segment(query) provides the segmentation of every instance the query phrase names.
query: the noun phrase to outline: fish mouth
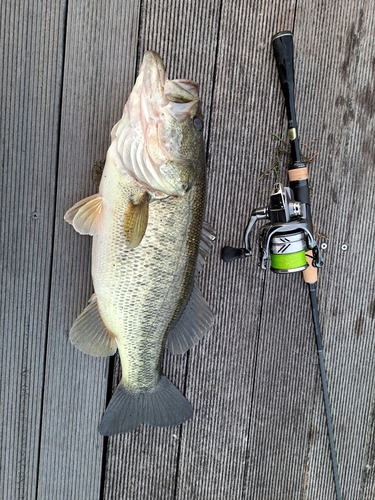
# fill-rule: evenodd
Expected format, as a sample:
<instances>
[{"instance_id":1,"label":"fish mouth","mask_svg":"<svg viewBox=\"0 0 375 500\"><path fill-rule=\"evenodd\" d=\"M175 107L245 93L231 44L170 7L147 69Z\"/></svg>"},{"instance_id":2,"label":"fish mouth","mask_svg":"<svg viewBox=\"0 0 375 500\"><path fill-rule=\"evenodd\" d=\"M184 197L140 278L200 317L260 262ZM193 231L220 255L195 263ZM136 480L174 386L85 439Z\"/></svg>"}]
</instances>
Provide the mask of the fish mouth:
<instances>
[{"instance_id":1,"label":"fish mouth","mask_svg":"<svg viewBox=\"0 0 375 500\"><path fill-rule=\"evenodd\" d=\"M163 62L159 55L155 52L150 50L145 53L143 59L139 74L139 79L142 75L142 83L144 92L151 100L157 96L164 98L166 103L170 102L175 103L187 103L199 100L199 88L198 84L186 79L178 79L170 80L166 79L166 74Z\"/></svg>"},{"instance_id":2,"label":"fish mouth","mask_svg":"<svg viewBox=\"0 0 375 500\"><path fill-rule=\"evenodd\" d=\"M183 146L186 136L181 127L179 132L178 127L185 121L193 118L194 111L199 108L198 85L188 80L167 80L163 61L155 51L147 51L144 55L138 77L124 109L123 117L114 127L111 135L113 143L112 155L120 168L124 170L151 192L163 193L167 196L181 196L189 191L195 179L195 170L192 159ZM188 165L192 165L190 172L186 170Z\"/></svg>"},{"instance_id":3,"label":"fish mouth","mask_svg":"<svg viewBox=\"0 0 375 500\"><path fill-rule=\"evenodd\" d=\"M156 52L152 51L147 51L144 55L138 78L142 80L141 83L144 95L147 98L152 102L155 98L160 99L164 97L164 87L166 78L164 65L162 60Z\"/></svg>"}]
</instances>

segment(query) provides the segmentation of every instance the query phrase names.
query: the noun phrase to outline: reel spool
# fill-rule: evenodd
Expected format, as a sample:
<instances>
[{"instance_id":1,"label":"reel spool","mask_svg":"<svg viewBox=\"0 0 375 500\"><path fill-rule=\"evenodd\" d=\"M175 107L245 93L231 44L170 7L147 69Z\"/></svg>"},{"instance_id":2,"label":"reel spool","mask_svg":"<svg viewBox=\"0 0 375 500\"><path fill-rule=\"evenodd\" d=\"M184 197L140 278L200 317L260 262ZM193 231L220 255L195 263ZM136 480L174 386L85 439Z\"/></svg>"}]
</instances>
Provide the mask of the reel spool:
<instances>
[{"instance_id":1,"label":"reel spool","mask_svg":"<svg viewBox=\"0 0 375 500\"><path fill-rule=\"evenodd\" d=\"M306 259L306 252L307 248L306 244L305 233L301 230L286 233L271 237L270 255L271 265L271 270L277 273L293 273L307 269L308 265Z\"/></svg>"},{"instance_id":2,"label":"reel spool","mask_svg":"<svg viewBox=\"0 0 375 500\"><path fill-rule=\"evenodd\" d=\"M277 273L288 273L301 271L305 270L308 266L306 259L306 253L307 247L305 234L303 230L297 230L289 233L279 234L272 237L270 243L270 252L271 270Z\"/></svg>"}]
</instances>

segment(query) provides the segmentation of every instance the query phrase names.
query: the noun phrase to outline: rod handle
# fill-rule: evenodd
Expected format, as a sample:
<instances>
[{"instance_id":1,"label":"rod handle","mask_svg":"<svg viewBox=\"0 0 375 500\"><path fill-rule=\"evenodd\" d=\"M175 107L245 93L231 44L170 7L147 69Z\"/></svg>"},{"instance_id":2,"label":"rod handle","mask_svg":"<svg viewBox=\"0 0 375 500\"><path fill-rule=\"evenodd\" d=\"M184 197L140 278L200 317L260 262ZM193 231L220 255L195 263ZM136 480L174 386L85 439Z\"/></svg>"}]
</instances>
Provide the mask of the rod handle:
<instances>
[{"instance_id":1,"label":"rod handle","mask_svg":"<svg viewBox=\"0 0 375 500\"><path fill-rule=\"evenodd\" d=\"M313 227L311 219L308 179L308 168L301 163L298 168L290 169L288 171L289 183L296 195L297 200L306 204L306 219L311 233L313 234ZM309 284L312 283L316 283L318 279L318 275L317 268L312 265L312 250L306 250L306 259L309 266L303 273L304 281Z\"/></svg>"},{"instance_id":2,"label":"rod handle","mask_svg":"<svg viewBox=\"0 0 375 500\"><path fill-rule=\"evenodd\" d=\"M307 262L309 265L303 272L303 278L305 282L305 283L310 284L316 283L318 280L318 273L317 268L312 265L312 258L311 251L307 251L306 254L306 258Z\"/></svg>"},{"instance_id":3,"label":"rod handle","mask_svg":"<svg viewBox=\"0 0 375 500\"><path fill-rule=\"evenodd\" d=\"M289 97L290 90L294 90L294 76L293 53L293 34L289 31L282 31L272 36L272 42L276 64L278 70L281 87L286 99Z\"/></svg>"},{"instance_id":4,"label":"rod handle","mask_svg":"<svg viewBox=\"0 0 375 500\"><path fill-rule=\"evenodd\" d=\"M296 114L294 96L294 73L293 50L293 34L289 31L283 31L276 34L272 37L272 44L281 87L284 97L288 121L288 134L291 146L291 153L293 162L300 162L301 160L298 136Z\"/></svg>"}]
</instances>

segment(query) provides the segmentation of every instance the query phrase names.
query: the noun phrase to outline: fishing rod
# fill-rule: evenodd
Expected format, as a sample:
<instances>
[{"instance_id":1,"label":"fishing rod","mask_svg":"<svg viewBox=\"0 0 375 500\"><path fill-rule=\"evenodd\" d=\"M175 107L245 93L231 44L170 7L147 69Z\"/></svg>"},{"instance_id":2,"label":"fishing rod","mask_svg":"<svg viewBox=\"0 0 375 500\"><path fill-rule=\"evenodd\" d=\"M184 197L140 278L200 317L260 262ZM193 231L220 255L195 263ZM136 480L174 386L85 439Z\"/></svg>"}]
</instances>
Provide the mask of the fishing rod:
<instances>
[{"instance_id":1,"label":"fishing rod","mask_svg":"<svg viewBox=\"0 0 375 500\"><path fill-rule=\"evenodd\" d=\"M227 246L222 249L222 259L227 262L252 256L250 236L256 222L260 220L269 220L259 230L259 247L260 267L265 270L268 262L272 271L283 274L303 271L304 280L309 288L310 299L323 392L336 495L338 500L342 499L339 477L330 403L316 293L317 277L317 269L323 265L321 253L315 240L311 215L309 181L307 165L301 160L294 97L293 34L289 31L281 31L271 38L282 91L284 96L288 122L288 133L291 150L292 163L288 168L289 188L277 182L271 193L268 206L253 209L244 237L245 248L236 248Z\"/></svg>"}]
</instances>

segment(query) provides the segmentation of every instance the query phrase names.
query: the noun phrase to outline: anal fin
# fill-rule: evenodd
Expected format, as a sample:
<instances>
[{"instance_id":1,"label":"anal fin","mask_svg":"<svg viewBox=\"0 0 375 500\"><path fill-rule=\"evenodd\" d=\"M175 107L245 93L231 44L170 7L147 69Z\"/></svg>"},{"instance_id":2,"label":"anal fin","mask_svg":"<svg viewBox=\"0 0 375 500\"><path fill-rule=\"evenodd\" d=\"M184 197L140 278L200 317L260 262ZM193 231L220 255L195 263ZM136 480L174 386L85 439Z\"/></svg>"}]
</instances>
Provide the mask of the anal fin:
<instances>
[{"instance_id":1,"label":"anal fin","mask_svg":"<svg viewBox=\"0 0 375 500\"><path fill-rule=\"evenodd\" d=\"M103 357L112 355L116 352L117 344L115 337L106 327L100 315L98 307L96 295L92 294L88 305L75 321L70 331L69 337L71 342L80 350L90 355Z\"/></svg>"},{"instance_id":2,"label":"anal fin","mask_svg":"<svg viewBox=\"0 0 375 500\"><path fill-rule=\"evenodd\" d=\"M194 285L190 298L179 319L175 325L173 325L168 334L166 345L167 349L173 354L182 354L194 346L207 332L212 326L214 319L214 315L207 302L203 297L196 283Z\"/></svg>"}]
</instances>

